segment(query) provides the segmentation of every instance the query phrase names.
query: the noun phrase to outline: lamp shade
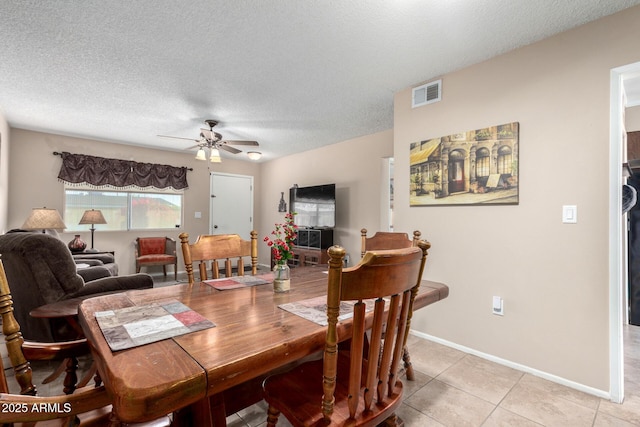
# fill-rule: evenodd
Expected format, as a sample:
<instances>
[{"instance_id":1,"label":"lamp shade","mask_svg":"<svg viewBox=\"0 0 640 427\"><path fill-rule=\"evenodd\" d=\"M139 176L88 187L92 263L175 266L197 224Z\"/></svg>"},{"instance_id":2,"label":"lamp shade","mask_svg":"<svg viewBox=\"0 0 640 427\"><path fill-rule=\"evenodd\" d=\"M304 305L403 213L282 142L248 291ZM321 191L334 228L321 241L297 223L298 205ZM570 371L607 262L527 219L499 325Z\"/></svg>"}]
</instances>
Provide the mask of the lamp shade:
<instances>
[{"instance_id":1,"label":"lamp shade","mask_svg":"<svg viewBox=\"0 0 640 427\"><path fill-rule=\"evenodd\" d=\"M262 154L261 152L251 151L247 152L247 154L250 160L258 160L261 158Z\"/></svg>"},{"instance_id":2,"label":"lamp shade","mask_svg":"<svg viewBox=\"0 0 640 427\"><path fill-rule=\"evenodd\" d=\"M80 224L105 224L107 223L101 211L92 209L90 210L86 210L83 215L79 223Z\"/></svg>"},{"instance_id":3,"label":"lamp shade","mask_svg":"<svg viewBox=\"0 0 640 427\"><path fill-rule=\"evenodd\" d=\"M199 148L196 154L196 156L195 158L199 160L206 160L206 156L205 152L203 148Z\"/></svg>"},{"instance_id":4,"label":"lamp shade","mask_svg":"<svg viewBox=\"0 0 640 427\"><path fill-rule=\"evenodd\" d=\"M61 230L65 229L66 227L61 216L57 210L44 207L42 208L33 208L31 213L24 223L22 228L26 230L44 230L48 229Z\"/></svg>"},{"instance_id":5,"label":"lamp shade","mask_svg":"<svg viewBox=\"0 0 640 427\"><path fill-rule=\"evenodd\" d=\"M217 148L213 148L211 149L210 158L210 162L215 163L220 163L221 161L220 153L219 152Z\"/></svg>"}]
</instances>

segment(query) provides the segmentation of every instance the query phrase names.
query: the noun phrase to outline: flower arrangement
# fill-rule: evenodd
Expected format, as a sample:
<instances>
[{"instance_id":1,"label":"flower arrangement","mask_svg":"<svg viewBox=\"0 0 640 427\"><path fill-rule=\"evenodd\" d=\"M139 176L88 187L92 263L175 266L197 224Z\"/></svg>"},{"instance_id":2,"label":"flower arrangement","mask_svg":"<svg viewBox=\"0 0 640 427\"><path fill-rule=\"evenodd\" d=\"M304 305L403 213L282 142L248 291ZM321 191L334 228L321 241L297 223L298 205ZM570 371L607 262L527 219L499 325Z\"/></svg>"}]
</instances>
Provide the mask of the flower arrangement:
<instances>
[{"instance_id":1,"label":"flower arrangement","mask_svg":"<svg viewBox=\"0 0 640 427\"><path fill-rule=\"evenodd\" d=\"M293 242L297 237L297 231L298 227L294 222L294 215L297 213L287 213L285 216L285 222L280 224L275 224L275 229L271 232L272 238L265 236L264 240L271 249L276 264L286 264L288 260L293 258Z\"/></svg>"}]
</instances>

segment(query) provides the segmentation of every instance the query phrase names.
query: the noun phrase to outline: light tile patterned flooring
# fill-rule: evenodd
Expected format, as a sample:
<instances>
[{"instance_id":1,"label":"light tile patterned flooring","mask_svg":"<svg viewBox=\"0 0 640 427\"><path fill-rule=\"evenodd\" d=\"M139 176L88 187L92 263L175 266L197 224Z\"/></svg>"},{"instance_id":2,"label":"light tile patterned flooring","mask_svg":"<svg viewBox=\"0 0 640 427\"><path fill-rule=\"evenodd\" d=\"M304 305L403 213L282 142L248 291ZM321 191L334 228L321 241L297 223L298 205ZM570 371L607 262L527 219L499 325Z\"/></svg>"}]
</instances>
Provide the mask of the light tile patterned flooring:
<instances>
[{"instance_id":1,"label":"light tile patterned flooring","mask_svg":"<svg viewBox=\"0 0 640 427\"><path fill-rule=\"evenodd\" d=\"M617 404L480 358L439 344L412 336L409 343L411 358L416 374L416 381L404 381L404 402L398 413L408 427L438 426L457 427L465 426L504 427L520 426L605 427L640 426L640 327L629 326L625 328L625 400L623 404ZM262 402L227 418L228 427L264 427L266 423L266 405ZM285 418L281 417L277 426L290 427Z\"/></svg>"}]
</instances>

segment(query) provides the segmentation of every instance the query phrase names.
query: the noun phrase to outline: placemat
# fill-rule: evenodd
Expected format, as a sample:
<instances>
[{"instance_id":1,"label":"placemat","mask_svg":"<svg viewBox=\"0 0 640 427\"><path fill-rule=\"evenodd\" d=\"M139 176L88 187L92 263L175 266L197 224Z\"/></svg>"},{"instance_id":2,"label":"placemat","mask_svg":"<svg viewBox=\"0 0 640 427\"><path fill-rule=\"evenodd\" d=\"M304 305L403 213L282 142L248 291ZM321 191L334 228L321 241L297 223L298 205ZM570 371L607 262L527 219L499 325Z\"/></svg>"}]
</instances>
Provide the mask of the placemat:
<instances>
[{"instance_id":1,"label":"placemat","mask_svg":"<svg viewBox=\"0 0 640 427\"><path fill-rule=\"evenodd\" d=\"M324 326L328 326L327 315L327 295L290 303L280 304L278 307L318 324ZM353 317L353 311L354 301L342 301L340 304L338 322ZM373 311L374 306L374 300L364 300L366 307L365 312Z\"/></svg>"},{"instance_id":2,"label":"placemat","mask_svg":"<svg viewBox=\"0 0 640 427\"><path fill-rule=\"evenodd\" d=\"M219 290L227 290L272 283L274 279L273 272L260 275L255 275L235 276L217 279L206 280L203 282Z\"/></svg>"},{"instance_id":3,"label":"placemat","mask_svg":"<svg viewBox=\"0 0 640 427\"><path fill-rule=\"evenodd\" d=\"M112 351L122 350L162 340L213 327L215 324L183 304L175 300L171 300L163 303L129 307L115 310L96 312L95 316L104 336Z\"/></svg>"}]
</instances>

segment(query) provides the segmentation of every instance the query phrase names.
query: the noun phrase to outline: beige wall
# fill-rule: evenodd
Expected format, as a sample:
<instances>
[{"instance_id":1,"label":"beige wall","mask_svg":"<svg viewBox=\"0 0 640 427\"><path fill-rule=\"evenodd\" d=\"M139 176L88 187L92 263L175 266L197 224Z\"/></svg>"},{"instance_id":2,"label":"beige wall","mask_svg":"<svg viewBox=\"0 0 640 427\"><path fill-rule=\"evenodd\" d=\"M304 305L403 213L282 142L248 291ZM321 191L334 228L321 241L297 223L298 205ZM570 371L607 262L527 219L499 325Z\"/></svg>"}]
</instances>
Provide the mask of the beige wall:
<instances>
[{"instance_id":1,"label":"beige wall","mask_svg":"<svg viewBox=\"0 0 640 427\"><path fill-rule=\"evenodd\" d=\"M285 199L289 208L288 191L295 184L302 186L336 183L337 218L334 233L334 243L342 245L350 256L352 264L360 260L360 229L364 227L376 231L380 223L380 208L384 193L380 188L383 172L381 159L391 157L393 153L393 131L390 130L342 142L311 151L292 155L264 163L262 167L264 197L261 212L260 230L266 230L261 239L272 230L275 223L283 221L283 214L278 213L278 203L281 191L285 193ZM269 253L260 252L261 262L269 263Z\"/></svg>"},{"instance_id":2,"label":"beige wall","mask_svg":"<svg viewBox=\"0 0 640 427\"><path fill-rule=\"evenodd\" d=\"M640 106L636 106L634 107L630 107L625 110L625 121L626 131L630 132L635 131L640 131Z\"/></svg>"},{"instance_id":3,"label":"beige wall","mask_svg":"<svg viewBox=\"0 0 640 427\"><path fill-rule=\"evenodd\" d=\"M443 101L415 109L410 108L411 89L395 94L394 148L396 169L396 222L399 229L419 228L433 244L425 277L447 283L452 291L448 299L416 314L412 327L436 337L602 391L609 391L608 208L609 108L610 69L640 60L636 42L640 39L640 6L443 77ZM518 206L408 207L408 183L409 175L409 144L417 141L514 121L520 122L519 166L520 182L520 202ZM563 204L578 205L578 224L562 224L561 213ZM493 295L504 298L504 317L490 314Z\"/></svg>"},{"instance_id":4,"label":"beige wall","mask_svg":"<svg viewBox=\"0 0 640 427\"><path fill-rule=\"evenodd\" d=\"M208 234L209 199L209 173L206 162L194 160L194 152L170 152L143 148L16 129L12 129L9 201L9 208L7 229L18 228L22 225L32 208L45 206L58 209L62 215L64 203L64 186L57 178L61 163L61 157L51 154L55 151L61 151L145 162L191 167L195 170L188 173L189 189L185 190L184 207L184 222L181 228L160 233L176 239L179 244L178 236L183 230L193 235ZM128 274L135 271L133 243L138 236L158 235L158 231L132 232L101 231L99 224L96 228L94 242L96 248L115 250L121 274ZM223 162L212 167L214 171L254 176L254 215L256 222L260 217L260 197L261 189L259 165L249 162L223 158ZM73 233L61 233L61 237L66 243L73 238ZM80 234L85 241L90 242L90 231ZM194 219L196 210L202 212L202 219ZM179 270L184 270L180 255ZM148 270L153 273L160 270Z\"/></svg>"}]
</instances>

